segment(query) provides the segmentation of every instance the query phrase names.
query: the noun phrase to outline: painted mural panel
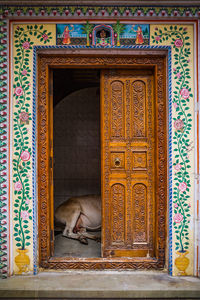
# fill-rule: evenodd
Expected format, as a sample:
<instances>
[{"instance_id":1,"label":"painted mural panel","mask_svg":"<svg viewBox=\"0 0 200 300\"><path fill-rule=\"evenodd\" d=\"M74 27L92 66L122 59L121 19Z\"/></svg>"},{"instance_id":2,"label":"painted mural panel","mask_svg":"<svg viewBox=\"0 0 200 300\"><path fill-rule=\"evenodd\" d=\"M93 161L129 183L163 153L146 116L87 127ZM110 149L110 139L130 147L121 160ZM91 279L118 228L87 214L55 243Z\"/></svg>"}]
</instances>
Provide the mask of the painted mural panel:
<instances>
[{"instance_id":1,"label":"painted mural panel","mask_svg":"<svg viewBox=\"0 0 200 300\"><path fill-rule=\"evenodd\" d=\"M122 24L118 21L114 24L94 24L87 22L81 23L51 24L18 24L13 26L13 43L12 76L13 80L12 91L13 114L12 118L13 154L13 183L12 187L13 195L12 205L13 225L13 257L16 258L20 249L28 256L23 266L19 267L15 258L14 272L19 273L32 271L37 260L33 255L34 244L33 219L33 205L32 201L34 181L35 181L32 162L33 147L32 132L36 130L32 120L33 93L35 88L35 82L33 76L33 46L38 45L62 45L66 47L72 45L79 46L98 47L143 46L149 44L149 29L151 33L150 47L166 45L172 47L172 57L168 57L172 62L172 72L173 76L172 85L169 81L169 87L172 91L172 111L170 111L170 98L169 102L169 114L172 114L173 121L169 125L169 145L172 149L169 160L173 167L172 172L173 203L169 204L170 215L169 224L169 237L172 242L169 246L171 266L173 270L173 275L193 275L193 233L192 229L193 219L193 198L194 184L193 180L194 166L194 152L193 148L194 138L194 88L193 25L181 26L174 25ZM182 255L185 262L178 260ZM171 196L169 192L169 202Z\"/></svg>"},{"instance_id":2,"label":"painted mural panel","mask_svg":"<svg viewBox=\"0 0 200 300\"><path fill-rule=\"evenodd\" d=\"M13 29L14 34L13 65L13 72L14 76L13 81L13 153L12 167L13 187L13 226L14 254L15 261L14 272L19 274L28 272L33 270L33 248L34 244L33 239L33 221L36 222L36 215L33 215L33 194L37 191L33 191L33 171L33 166L32 155L35 151L32 136L32 130L34 131L32 120L33 96L33 90L35 87L33 80L33 67L32 63L33 57L33 45L42 45L55 43L54 38L55 34L54 30L55 26L39 24L28 24L26 25L15 25Z\"/></svg>"},{"instance_id":3,"label":"painted mural panel","mask_svg":"<svg viewBox=\"0 0 200 300\"><path fill-rule=\"evenodd\" d=\"M169 25L167 26L163 25L155 26L151 25L151 44L156 45L171 45L172 49L172 72L173 76L172 85L172 105L173 123L169 125L172 129L172 139L171 143L172 149L172 163L173 201L170 210L173 225L171 234L173 243L172 255L173 259L173 275L189 275L193 273L193 236L192 232L193 212L193 195L194 185L192 173L194 169L194 149L194 117L193 113L194 93L193 64L193 27L190 25L185 26Z\"/></svg>"},{"instance_id":4,"label":"painted mural panel","mask_svg":"<svg viewBox=\"0 0 200 300\"><path fill-rule=\"evenodd\" d=\"M118 21L114 24L95 24L87 22L83 24L56 24L56 37L57 45L79 45L109 47L113 46L128 45L149 45L149 24L123 24Z\"/></svg>"}]
</instances>

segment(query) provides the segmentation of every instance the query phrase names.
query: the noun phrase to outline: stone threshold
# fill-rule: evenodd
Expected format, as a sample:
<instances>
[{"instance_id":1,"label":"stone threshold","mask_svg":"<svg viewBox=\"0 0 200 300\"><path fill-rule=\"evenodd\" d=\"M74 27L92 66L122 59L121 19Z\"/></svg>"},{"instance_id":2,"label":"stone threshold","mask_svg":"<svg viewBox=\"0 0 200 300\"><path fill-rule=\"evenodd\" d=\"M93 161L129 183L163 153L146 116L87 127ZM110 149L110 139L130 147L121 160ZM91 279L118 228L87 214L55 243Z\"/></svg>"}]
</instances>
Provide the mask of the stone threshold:
<instances>
[{"instance_id":1,"label":"stone threshold","mask_svg":"<svg viewBox=\"0 0 200 300\"><path fill-rule=\"evenodd\" d=\"M162 271L143 271L121 270L92 271L76 270L67 270L65 271L49 271L41 272L37 275L14 276L0 281L0 298L5 299L88 299L153 299L200 299L200 278L192 277L173 277Z\"/></svg>"}]
</instances>

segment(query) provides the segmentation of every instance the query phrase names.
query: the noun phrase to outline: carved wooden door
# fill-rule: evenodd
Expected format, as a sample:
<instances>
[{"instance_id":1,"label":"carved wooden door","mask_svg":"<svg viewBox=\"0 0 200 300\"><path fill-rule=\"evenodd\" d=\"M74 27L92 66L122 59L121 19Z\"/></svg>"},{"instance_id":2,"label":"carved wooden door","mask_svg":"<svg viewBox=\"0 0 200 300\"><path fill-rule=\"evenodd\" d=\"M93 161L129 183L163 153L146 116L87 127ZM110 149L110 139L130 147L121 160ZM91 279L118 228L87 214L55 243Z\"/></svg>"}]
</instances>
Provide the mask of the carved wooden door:
<instances>
[{"instance_id":1,"label":"carved wooden door","mask_svg":"<svg viewBox=\"0 0 200 300\"><path fill-rule=\"evenodd\" d=\"M102 147L102 197L103 201L102 214L102 257L145 257L149 258L155 256L155 245L154 241L155 233L155 167L156 159L154 147L156 126L154 124L154 112L155 108L154 97L154 78L152 70L135 70L112 69L108 70L103 70L101 76L101 83Z\"/></svg>"}]
</instances>

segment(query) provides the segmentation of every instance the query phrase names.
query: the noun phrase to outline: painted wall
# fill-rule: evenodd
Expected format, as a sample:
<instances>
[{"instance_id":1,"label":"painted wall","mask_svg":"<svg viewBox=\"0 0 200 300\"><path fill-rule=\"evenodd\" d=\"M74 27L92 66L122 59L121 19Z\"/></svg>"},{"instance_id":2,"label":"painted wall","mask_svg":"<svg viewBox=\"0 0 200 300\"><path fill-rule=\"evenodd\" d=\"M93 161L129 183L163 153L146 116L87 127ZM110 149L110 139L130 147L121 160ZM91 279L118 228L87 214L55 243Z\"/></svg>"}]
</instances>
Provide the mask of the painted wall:
<instances>
[{"instance_id":1,"label":"painted wall","mask_svg":"<svg viewBox=\"0 0 200 300\"><path fill-rule=\"evenodd\" d=\"M174 275L194 275L195 244L194 241L195 211L196 202L194 181L195 167L195 140L196 136L195 121L195 104L197 100L197 74L196 70L197 64L196 58L195 25L184 22L180 26L173 22L160 23L152 22L144 23L122 22L90 23L85 21L81 24L74 22L62 22L62 26L57 23L46 23L40 20L28 23L21 20L10 23L10 78L9 82L10 92L10 155L11 159L10 176L10 251L10 273L18 274L37 271L37 201L36 178L36 163L37 151L35 147L36 129L33 113L33 109L37 103L35 73L36 65L34 65L34 46L38 45L60 47L81 47L120 47L127 48L142 47L151 48L167 46L169 56L168 63L170 67L169 74L168 89L169 145L169 199L168 203L169 267L170 273ZM19 255L25 255L25 264L19 267L18 261ZM102 30L107 31L104 37L99 34ZM182 256L186 257L184 261L176 260Z\"/></svg>"},{"instance_id":2,"label":"painted wall","mask_svg":"<svg viewBox=\"0 0 200 300\"><path fill-rule=\"evenodd\" d=\"M172 125L172 140L168 142L172 144L172 200L169 204L169 215L171 220L169 220L169 234L172 238L172 249L170 249L170 255L172 255L173 275L183 275L181 271L177 269L179 262L175 259L179 256L188 257L190 261L186 274L193 274L193 266L194 244L193 235L194 213L194 124L194 89L195 85L194 78L194 35L192 26L182 24L181 26L173 25L167 25L151 26L151 44L171 45L172 49Z\"/></svg>"},{"instance_id":3,"label":"painted wall","mask_svg":"<svg viewBox=\"0 0 200 300\"><path fill-rule=\"evenodd\" d=\"M36 150L33 146L33 131L37 129L32 122L33 108L33 91L36 87L33 81L33 46L46 44L51 45L55 45L56 29L55 25L29 24L24 25L16 23L13 27L13 36L12 73L12 100L13 98L12 107L13 113L12 121L13 137L11 141L12 153L13 158L12 163L13 168L11 178L13 179L12 196L12 200L13 250L14 252L13 257L15 261L14 266L14 273L33 271L33 265L36 264L36 257L33 256L33 249L37 233L33 231L33 222L37 223L36 216L33 212L34 207L33 206L33 196L38 192L33 190L35 186L33 182L36 180L36 173L33 169L33 163L32 156L36 154ZM27 258L25 264L21 269L16 266L16 253L19 259L24 254ZM22 249L23 254L20 253Z\"/></svg>"}]
</instances>

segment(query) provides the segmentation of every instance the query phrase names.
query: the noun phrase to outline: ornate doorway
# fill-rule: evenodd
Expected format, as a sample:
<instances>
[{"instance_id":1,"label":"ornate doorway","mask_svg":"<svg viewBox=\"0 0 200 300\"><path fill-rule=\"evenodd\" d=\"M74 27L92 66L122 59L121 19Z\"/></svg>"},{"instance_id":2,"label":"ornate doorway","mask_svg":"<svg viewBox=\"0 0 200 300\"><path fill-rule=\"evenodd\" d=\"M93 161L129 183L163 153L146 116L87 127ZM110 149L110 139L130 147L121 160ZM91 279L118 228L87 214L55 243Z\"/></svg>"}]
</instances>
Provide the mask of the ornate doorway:
<instances>
[{"instance_id":1,"label":"ornate doorway","mask_svg":"<svg viewBox=\"0 0 200 300\"><path fill-rule=\"evenodd\" d=\"M163 268L165 263L165 245L166 235L165 231L167 192L167 157L166 106L166 54L136 55L108 55L104 54L94 55L83 54L79 55L62 54L62 55L39 54L38 63L38 157L39 242L40 266L47 268L77 268L92 269L115 268ZM87 258L53 257L54 242L53 231L53 225L52 158L53 154L52 143L52 124L51 120L52 112L52 71L56 68L97 68L101 70L101 82L100 86L101 102L101 156L102 224L102 258Z\"/></svg>"}]
</instances>

